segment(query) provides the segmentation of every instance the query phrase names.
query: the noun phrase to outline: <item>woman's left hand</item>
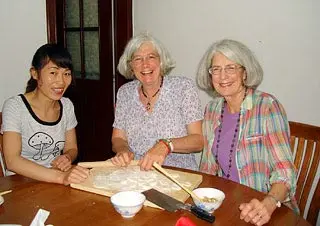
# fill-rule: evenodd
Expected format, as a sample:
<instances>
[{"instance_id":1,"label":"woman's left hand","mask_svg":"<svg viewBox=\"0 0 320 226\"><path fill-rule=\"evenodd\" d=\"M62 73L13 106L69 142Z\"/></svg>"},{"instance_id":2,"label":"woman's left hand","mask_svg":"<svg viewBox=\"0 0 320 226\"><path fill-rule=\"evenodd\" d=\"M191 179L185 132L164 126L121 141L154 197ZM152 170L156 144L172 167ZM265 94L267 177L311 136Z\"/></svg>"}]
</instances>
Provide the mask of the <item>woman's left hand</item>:
<instances>
[{"instance_id":1,"label":"woman's left hand","mask_svg":"<svg viewBox=\"0 0 320 226\"><path fill-rule=\"evenodd\" d=\"M146 152L143 158L139 161L140 169L143 170L150 170L152 167L154 162L156 162L160 165L162 165L163 164L168 153L167 147L164 143L160 142L158 142L150 149Z\"/></svg>"},{"instance_id":2,"label":"woman's left hand","mask_svg":"<svg viewBox=\"0 0 320 226\"><path fill-rule=\"evenodd\" d=\"M53 167L58 169L64 172L65 172L71 169L72 165L71 165L72 163L70 158L68 154L64 154L57 157L57 158L53 160L51 164L52 166Z\"/></svg>"},{"instance_id":3,"label":"woman's left hand","mask_svg":"<svg viewBox=\"0 0 320 226\"><path fill-rule=\"evenodd\" d=\"M240 219L258 226L260 226L267 223L270 219L272 214L277 207L273 200L268 199L267 196L264 200L260 201L256 199L252 199L249 203L242 203L239 207L240 211L241 211L240 215Z\"/></svg>"}]
</instances>

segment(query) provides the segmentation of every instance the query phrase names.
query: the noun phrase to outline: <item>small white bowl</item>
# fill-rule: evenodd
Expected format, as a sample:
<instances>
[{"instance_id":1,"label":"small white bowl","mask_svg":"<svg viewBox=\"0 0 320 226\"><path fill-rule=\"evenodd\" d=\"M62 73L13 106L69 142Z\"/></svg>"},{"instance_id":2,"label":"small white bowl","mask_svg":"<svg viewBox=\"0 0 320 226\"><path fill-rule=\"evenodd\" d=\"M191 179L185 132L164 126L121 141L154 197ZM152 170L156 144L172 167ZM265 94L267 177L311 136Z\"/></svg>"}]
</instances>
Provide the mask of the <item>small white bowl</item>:
<instances>
[{"instance_id":1,"label":"small white bowl","mask_svg":"<svg viewBox=\"0 0 320 226\"><path fill-rule=\"evenodd\" d=\"M115 194L111 196L111 202L118 213L119 213L125 218L130 218L136 215L140 210L141 209L146 198L142 193L134 191L123 191Z\"/></svg>"},{"instance_id":2,"label":"small white bowl","mask_svg":"<svg viewBox=\"0 0 320 226\"><path fill-rule=\"evenodd\" d=\"M197 206L202 209L206 210L207 212L212 213L217 209L219 208L225 198L225 193L220 190L213 188L198 188L192 191L198 196L198 197L203 198L203 197L214 198L218 200L215 202L201 202L194 198L193 200L196 205Z\"/></svg>"}]
</instances>

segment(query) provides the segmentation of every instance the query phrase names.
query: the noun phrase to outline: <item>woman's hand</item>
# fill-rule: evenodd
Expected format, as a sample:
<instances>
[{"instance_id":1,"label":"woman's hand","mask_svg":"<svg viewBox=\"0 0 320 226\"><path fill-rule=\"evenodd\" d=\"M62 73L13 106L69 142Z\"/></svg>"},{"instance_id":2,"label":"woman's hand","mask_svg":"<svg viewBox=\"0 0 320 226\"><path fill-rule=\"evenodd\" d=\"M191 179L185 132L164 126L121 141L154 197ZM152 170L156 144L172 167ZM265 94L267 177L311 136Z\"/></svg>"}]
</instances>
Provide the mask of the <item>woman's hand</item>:
<instances>
[{"instance_id":1,"label":"woman's hand","mask_svg":"<svg viewBox=\"0 0 320 226\"><path fill-rule=\"evenodd\" d=\"M270 219L272 214L277 207L275 202L267 196L266 196L264 200L260 201L256 199L252 199L249 203L242 203L239 207L240 211L241 211L240 215L240 219L249 222L258 226L260 226L267 223Z\"/></svg>"},{"instance_id":2,"label":"woman's hand","mask_svg":"<svg viewBox=\"0 0 320 226\"><path fill-rule=\"evenodd\" d=\"M70 156L68 154L64 154L62 155L61 155L56 158L51 162L51 166L54 168L56 168L64 172L65 172L71 169L72 165L71 166L72 162Z\"/></svg>"},{"instance_id":3,"label":"woman's hand","mask_svg":"<svg viewBox=\"0 0 320 226\"><path fill-rule=\"evenodd\" d=\"M150 170L152 167L154 162L156 162L160 165L162 165L164 162L169 150L168 149L166 145L162 142L158 142L150 149L146 152L143 158L139 161L140 169L143 170Z\"/></svg>"},{"instance_id":4,"label":"woman's hand","mask_svg":"<svg viewBox=\"0 0 320 226\"><path fill-rule=\"evenodd\" d=\"M126 150L125 151L121 151L117 152L116 156L112 158L111 159L111 160L114 165L121 166L126 166L130 164L130 163L134 158L134 153L130 152L132 151Z\"/></svg>"},{"instance_id":5,"label":"woman's hand","mask_svg":"<svg viewBox=\"0 0 320 226\"><path fill-rule=\"evenodd\" d=\"M80 183L86 180L89 175L89 169L84 168L80 166L73 166L69 171L65 172L64 173L63 182L61 182L65 185L68 185L72 183Z\"/></svg>"}]
</instances>

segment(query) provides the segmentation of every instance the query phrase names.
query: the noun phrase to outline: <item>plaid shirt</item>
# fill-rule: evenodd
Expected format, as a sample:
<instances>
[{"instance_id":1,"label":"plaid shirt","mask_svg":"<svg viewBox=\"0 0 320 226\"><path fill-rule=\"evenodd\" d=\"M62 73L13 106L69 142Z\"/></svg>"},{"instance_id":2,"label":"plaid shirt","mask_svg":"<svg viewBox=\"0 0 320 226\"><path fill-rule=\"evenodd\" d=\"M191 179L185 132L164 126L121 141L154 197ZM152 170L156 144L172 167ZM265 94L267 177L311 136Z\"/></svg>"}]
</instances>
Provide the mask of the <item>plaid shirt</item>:
<instances>
[{"instance_id":1,"label":"plaid shirt","mask_svg":"<svg viewBox=\"0 0 320 226\"><path fill-rule=\"evenodd\" d=\"M237 166L240 183L262 192L266 193L271 189L271 185L275 183L283 183L288 188L289 194L285 204L298 213L299 211L295 198L296 182L296 172L290 148L290 142L289 127L285 111L277 99L269 94L255 90L249 89L247 95L241 106L241 111L238 142L236 151L235 162ZM205 143L201 160L200 169L203 172L215 175L222 176L222 172L212 152L212 148L215 136L214 131L220 124L221 110L224 98L218 97L207 104L203 123L203 131Z\"/></svg>"}]
</instances>

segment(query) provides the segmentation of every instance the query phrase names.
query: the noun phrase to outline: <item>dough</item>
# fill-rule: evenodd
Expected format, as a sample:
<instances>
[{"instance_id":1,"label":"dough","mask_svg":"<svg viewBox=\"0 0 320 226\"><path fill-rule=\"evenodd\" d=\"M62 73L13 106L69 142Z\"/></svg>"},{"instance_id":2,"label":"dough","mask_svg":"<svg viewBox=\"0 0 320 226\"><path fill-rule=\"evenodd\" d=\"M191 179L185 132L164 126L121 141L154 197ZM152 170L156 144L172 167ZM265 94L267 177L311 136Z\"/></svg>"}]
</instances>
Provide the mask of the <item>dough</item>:
<instances>
[{"instance_id":1,"label":"dough","mask_svg":"<svg viewBox=\"0 0 320 226\"><path fill-rule=\"evenodd\" d=\"M129 190L141 192L153 188L160 191L160 192L167 193L173 192L181 190L181 188L169 179L157 171L155 170L145 171L141 171L139 166L129 166L129 167L117 169L111 172L105 171L100 171L94 172L93 183L94 187L99 188L105 189L111 191L125 191ZM183 182L178 174L172 174L172 176L185 186L190 188L191 183L187 181Z\"/></svg>"}]
</instances>

